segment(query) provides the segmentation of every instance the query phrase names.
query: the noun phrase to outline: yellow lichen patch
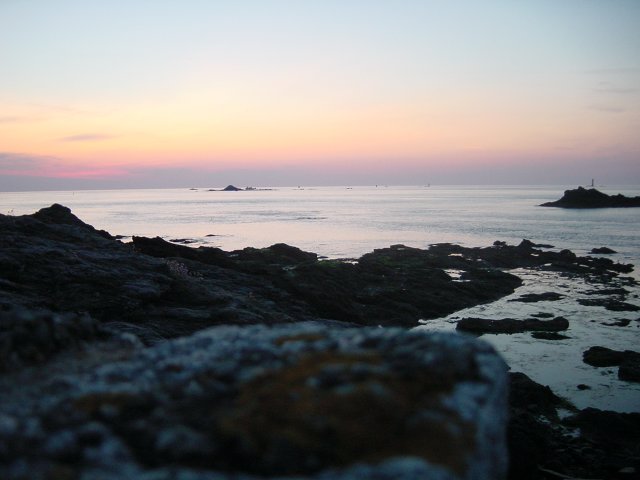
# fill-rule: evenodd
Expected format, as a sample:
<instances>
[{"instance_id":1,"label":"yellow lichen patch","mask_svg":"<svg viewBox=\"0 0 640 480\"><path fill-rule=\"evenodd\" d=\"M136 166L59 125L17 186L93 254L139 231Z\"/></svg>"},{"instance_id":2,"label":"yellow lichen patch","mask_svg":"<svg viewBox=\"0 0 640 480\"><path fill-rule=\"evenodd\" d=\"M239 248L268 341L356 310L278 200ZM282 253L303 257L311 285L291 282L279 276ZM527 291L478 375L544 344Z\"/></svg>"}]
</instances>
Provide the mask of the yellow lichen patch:
<instances>
[{"instance_id":1,"label":"yellow lichen patch","mask_svg":"<svg viewBox=\"0 0 640 480\"><path fill-rule=\"evenodd\" d=\"M325 352L307 355L293 365L260 377L242 386L232 406L221 417L220 432L229 442L243 444L237 460L252 465L258 474L308 474L321 466L342 466L362 461L376 463L394 456L419 456L458 473L464 472L469 454L474 448L475 429L455 413L442 407L439 396L451 390L453 379L440 377L432 372L392 372L383 370L383 358L373 353L344 354Z\"/></svg>"},{"instance_id":2,"label":"yellow lichen patch","mask_svg":"<svg viewBox=\"0 0 640 480\"><path fill-rule=\"evenodd\" d=\"M281 346L287 343L292 342L300 341L305 342L310 342L322 340L326 338L324 334L318 333L307 332L309 333L302 333L294 335L280 337L274 340L274 345Z\"/></svg>"},{"instance_id":3,"label":"yellow lichen patch","mask_svg":"<svg viewBox=\"0 0 640 480\"><path fill-rule=\"evenodd\" d=\"M168 363L170 364L166 364L163 368L164 371L169 372L180 372L184 371L185 367L182 365L174 363Z\"/></svg>"},{"instance_id":4,"label":"yellow lichen patch","mask_svg":"<svg viewBox=\"0 0 640 480\"><path fill-rule=\"evenodd\" d=\"M47 474L47 478L54 480L75 480L79 478L79 473L71 466L58 463L53 463L49 468Z\"/></svg>"}]
</instances>

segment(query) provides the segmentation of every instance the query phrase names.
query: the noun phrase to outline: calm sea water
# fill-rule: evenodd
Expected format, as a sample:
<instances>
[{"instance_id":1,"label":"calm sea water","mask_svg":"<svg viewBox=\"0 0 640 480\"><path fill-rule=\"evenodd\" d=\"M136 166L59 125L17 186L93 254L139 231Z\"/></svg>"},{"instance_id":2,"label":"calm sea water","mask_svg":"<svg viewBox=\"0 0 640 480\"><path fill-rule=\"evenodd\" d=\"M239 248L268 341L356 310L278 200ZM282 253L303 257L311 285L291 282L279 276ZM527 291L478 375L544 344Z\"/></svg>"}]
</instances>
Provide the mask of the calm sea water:
<instances>
[{"instance_id":1,"label":"calm sea water","mask_svg":"<svg viewBox=\"0 0 640 480\"><path fill-rule=\"evenodd\" d=\"M198 245L217 246L230 251L248 246L261 247L283 242L332 258L358 257L374 249L400 243L419 248L440 242L458 243L467 246L487 246L497 239L517 244L524 238L569 249L580 255L586 254L594 247L606 246L618 251L612 259L636 265L635 278L640 279L640 208L620 209L572 210L538 207L541 203L558 199L569 186L511 187L379 187L280 188L269 190L230 192L185 189L0 193L0 213L27 214L54 203L66 204L83 221L116 235L162 236L167 239L187 239ZM602 307L584 307L575 300L585 297L593 287L582 280L571 280L549 273L521 271L524 285L509 297L440 319L428 321L422 329L453 330L458 316L526 318L541 311L570 319L569 340L553 341L535 340L528 334L482 336L503 355L513 370L524 372L572 401L581 408L590 406L621 411L640 411L640 384L619 381L616 368L597 369L582 363L582 352L595 344L619 350L638 350L640 323L637 312L611 312ZM510 301L525 293L540 293L553 290L565 296L561 301L530 304ZM598 187L605 193L639 196L640 187ZM639 304L640 288L631 287L627 302ZM612 320L631 320L628 327L610 326ZM577 389L578 384L588 384L588 390Z\"/></svg>"},{"instance_id":2,"label":"calm sea water","mask_svg":"<svg viewBox=\"0 0 640 480\"><path fill-rule=\"evenodd\" d=\"M357 257L374 249L400 243L420 247L439 242L451 242L469 246L487 246L497 239L516 243L524 238L584 253L593 247L607 246L620 252L620 258L636 262L640 259L640 209L570 210L538 207L541 203L559 198L566 187L455 187L434 186L430 187L363 187L281 188L265 191L222 192L205 189L116 190L96 191L0 193L0 213L25 214L54 203L66 205L84 221L113 234L195 239L198 244L217 246L229 250L248 246L261 247L283 242L329 257ZM640 187L600 187L603 192L640 196Z\"/></svg>"}]
</instances>

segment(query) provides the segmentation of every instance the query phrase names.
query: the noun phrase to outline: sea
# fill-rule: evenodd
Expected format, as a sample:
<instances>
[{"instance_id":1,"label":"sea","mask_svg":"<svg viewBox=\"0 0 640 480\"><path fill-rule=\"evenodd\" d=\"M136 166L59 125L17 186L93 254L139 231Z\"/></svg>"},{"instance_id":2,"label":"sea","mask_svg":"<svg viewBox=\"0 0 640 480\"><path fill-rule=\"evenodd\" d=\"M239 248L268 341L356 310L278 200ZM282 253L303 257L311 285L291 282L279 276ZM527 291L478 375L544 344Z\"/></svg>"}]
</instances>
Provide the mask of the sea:
<instances>
[{"instance_id":1,"label":"sea","mask_svg":"<svg viewBox=\"0 0 640 480\"><path fill-rule=\"evenodd\" d=\"M155 237L193 246L210 246L230 250L286 243L328 258L355 259L368 252L396 244L425 248L434 243L454 243L469 247L490 245L497 240L515 244L525 239L586 255L595 247L608 247L618 252L608 256L615 261L635 264L636 270L627 276L640 282L640 208L600 209L567 209L540 207L541 203L555 200L574 185L534 186L443 186L437 185L397 186L378 185L372 186L253 188L241 191L222 191L222 187L166 189L111 190L0 193L0 213L7 215L29 214L54 203L66 205L83 221L128 241L132 235ZM454 330L456 319L466 316L490 318L528 318L537 312L565 316L570 322L566 340L535 340L529 333L481 336L501 353L513 371L521 371L571 401L579 408L591 407L624 412L640 412L640 384L618 380L616 367L595 368L582 362L582 353L591 346L598 345L618 350L640 350L640 311L613 312L601 307L580 305L577 301L594 287L581 280L569 279L553 273L521 270L512 272L523 278L524 284L512 295L492 303L471 308L440 319L417 321L416 328L426 330ZM526 303L510 301L526 293L540 293L549 291L561 293L565 297L557 301ZM640 186L596 185L604 193L640 197ZM632 286L626 302L640 307L640 288ZM631 320L627 326L615 326L621 320Z\"/></svg>"}]
</instances>

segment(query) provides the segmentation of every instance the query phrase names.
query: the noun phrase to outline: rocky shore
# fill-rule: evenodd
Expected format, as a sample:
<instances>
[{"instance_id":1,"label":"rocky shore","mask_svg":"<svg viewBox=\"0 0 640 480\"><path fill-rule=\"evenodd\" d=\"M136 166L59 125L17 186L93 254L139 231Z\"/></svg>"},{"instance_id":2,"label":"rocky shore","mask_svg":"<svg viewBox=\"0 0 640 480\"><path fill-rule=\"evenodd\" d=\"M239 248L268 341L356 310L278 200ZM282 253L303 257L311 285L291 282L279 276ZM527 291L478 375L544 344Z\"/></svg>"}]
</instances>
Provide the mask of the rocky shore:
<instances>
[{"instance_id":1,"label":"rocky shore","mask_svg":"<svg viewBox=\"0 0 640 480\"><path fill-rule=\"evenodd\" d=\"M76 218L67 207L53 205L34 214L16 217L0 215L0 413L0 478L137 478L234 479L299 477L325 479L376 479L623 478L637 478L640 470L640 415L576 408L521 373L507 373L507 366L489 345L470 336L409 330L423 321L496 300L514 292L523 283L510 269L534 269L584 278L601 291L634 267L601 257L580 257L569 251L557 251L524 240L515 246L499 242L481 249L442 243L423 250L400 245L373 251L358 259L328 260L285 244L227 252L211 247L192 248L156 238L135 237L126 244ZM566 318L518 320L461 318L459 329L475 333L533 330L541 334L566 330ZM635 352L614 352L615 362L632 382L638 372ZM522 297L520 302L535 302L551 298L547 295ZM611 308L626 308L619 290Z\"/></svg>"}]
</instances>

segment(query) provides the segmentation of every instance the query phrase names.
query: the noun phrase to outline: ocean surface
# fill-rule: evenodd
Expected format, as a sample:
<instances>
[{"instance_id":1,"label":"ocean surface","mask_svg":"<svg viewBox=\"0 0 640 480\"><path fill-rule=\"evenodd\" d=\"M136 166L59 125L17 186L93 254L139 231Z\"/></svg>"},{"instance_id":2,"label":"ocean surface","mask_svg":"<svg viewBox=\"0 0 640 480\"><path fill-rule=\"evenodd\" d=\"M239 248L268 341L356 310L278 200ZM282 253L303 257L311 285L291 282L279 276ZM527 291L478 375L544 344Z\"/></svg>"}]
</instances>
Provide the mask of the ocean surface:
<instances>
[{"instance_id":1,"label":"ocean surface","mask_svg":"<svg viewBox=\"0 0 640 480\"><path fill-rule=\"evenodd\" d=\"M640 281L640 208L573 210L539 207L541 203L560 198L564 190L575 186L540 186L292 187L233 192L218 191L220 187L192 189L121 190L0 193L0 213L15 215L28 214L55 202L70 207L75 215L97 228L127 238L133 235L158 236L194 246L205 245L231 250L247 247L263 247L282 242L331 258L356 258L374 249L399 244L424 248L433 243L447 242L470 246L489 246L497 239L516 244L525 238L537 243L553 244L557 249L569 248L579 255L587 255L592 248L606 246L619 252L610 256L613 260L636 265L636 271L629 275ZM593 345L640 351L640 312L611 312L602 307L582 306L575 301L593 286L547 273L520 271L525 283L514 295L488 305L482 305L444 318L426 322L422 329L454 329L456 317L468 316L525 318L532 313L546 312L564 316L570 320L569 340L557 341L535 340L528 334L482 336L501 352L513 370L522 371L574 402L580 409L589 406L620 411L640 411L640 384L618 381L616 368L595 368L582 363L582 352ZM525 293L555 291L567 296L560 301L529 304L508 301ZM609 194L640 195L640 186L596 186L599 190ZM634 286L626 302L640 306L640 290ZM628 327L604 325L620 319L631 319ZM589 385L590 389L578 390L577 384Z\"/></svg>"}]
</instances>

